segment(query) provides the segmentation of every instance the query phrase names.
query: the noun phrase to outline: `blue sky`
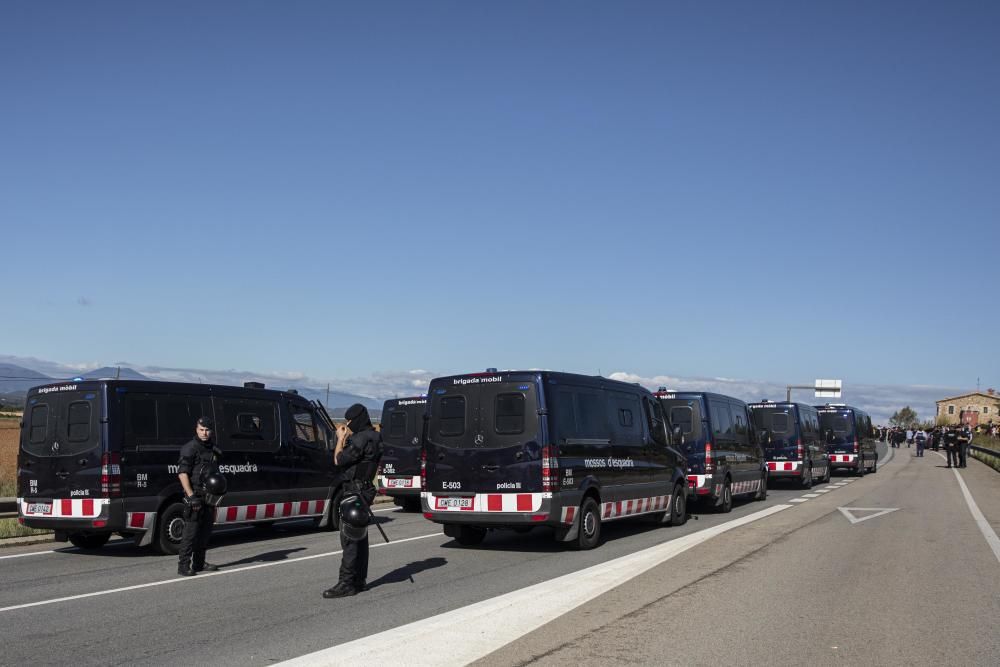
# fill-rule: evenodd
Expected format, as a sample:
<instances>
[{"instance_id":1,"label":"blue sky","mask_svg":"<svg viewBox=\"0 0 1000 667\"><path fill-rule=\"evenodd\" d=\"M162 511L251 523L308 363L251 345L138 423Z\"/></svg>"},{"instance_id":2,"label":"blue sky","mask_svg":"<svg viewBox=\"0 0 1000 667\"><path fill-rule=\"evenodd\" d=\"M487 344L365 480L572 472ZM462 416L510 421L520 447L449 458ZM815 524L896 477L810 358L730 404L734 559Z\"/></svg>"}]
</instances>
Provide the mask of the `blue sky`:
<instances>
[{"instance_id":1,"label":"blue sky","mask_svg":"<svg viewBox=\"0 0 1000 667\"><path fill-rule=\"evenodd\" d=\"M247 369L344 383L420 370L445 374L494 366L798 383L829 376L859 385L925 385L961 389L1000 384L997 361L1000 138L1000 5L991 2L761 3L650 2L366 3L5 3L0 9L0 217L5 314L0 324L0 353L77 364L198 369Z\"/></svg>"}]
</instances>

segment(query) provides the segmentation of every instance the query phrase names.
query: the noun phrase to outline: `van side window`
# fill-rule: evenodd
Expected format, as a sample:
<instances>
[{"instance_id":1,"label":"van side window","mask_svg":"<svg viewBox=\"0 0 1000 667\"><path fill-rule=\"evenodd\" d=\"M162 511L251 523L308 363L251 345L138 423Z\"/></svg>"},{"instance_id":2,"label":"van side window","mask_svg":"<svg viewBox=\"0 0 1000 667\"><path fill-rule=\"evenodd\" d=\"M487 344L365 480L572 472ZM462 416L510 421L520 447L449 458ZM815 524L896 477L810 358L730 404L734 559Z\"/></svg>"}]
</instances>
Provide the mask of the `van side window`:
<instances>
[{"instance_id":1,"label":"van side window","mask_svg":"<svg viewBox=\"0 0 1000 667\"><path fill-rule=\"evenodd\" d=\"M157 433L156 404L155 399L149 398L128 397L129 433L133 438L156 438ZM194 422L189 427L190 434L194 434Z\"/></svg>"},{"instance_id":2,"label":"van side window","mask_svg":"<svg viewBox=\"0 0 1000 667\"><path fill-rule=\"evenodd\" d=\"M160 440L172 440L177 442L189 440L194 437L197 419L204 414L200 401L196 399L185 399L178 397L165 397L159 401L160 405L159 434Z\"/></svg>"},{"instance_id":3,"label":"van side window","mask_svg":"<svg viewBox=\"0 0 1000 667\"><path fill-rule=\"evenodd\" d=\"M276 404L271 401L222 398L216 400L217 409L218 445L224 451L275 451L279 444L276 425Z\"/></svg>"},{"instance_id":4,"label":"van side window","mask_svg":"<svg viewBox=\"0 0 1000 667\"><path fill-rule=\"evenodd\" d=\"M559 388L549 395L555 398L551 401L550 410L552 417L551 422L553 426L553 439L557 441L577 437L576 425L574 409L574 394L566 389Z\"/></svg>"},{"instance_id":5,"label":"van side window","mask_svg":"<svg viewBox=\"0 0 1000 667\"><path fill-rule=\"evenodd\" d=\"M48 404L41 404L33 407L30 414L29 443L35 444L44 443L47 435L48 413Z\"/></svg>"},{"instance_id":6,"label":"van side window","mask_svg":"<svg viewBox=\"0 0 1000 667\"><path fill-rule=\"evenodd\" d=\"M394 410L389 414L388 427L388 436L396 438L403 438L406 434L407 413L403 410Z\"/></svg>"},{"instance_id":7,"label":"van side window","mask_svg":"<svg viewBox=\"0 0 1000 667\"><path fill-rule=\"evenodd\" d=\"M665 446L669 443L666 434L666 428L661 406L658 401L651 401L647 398L644 402L649 430L652 438L656 443Z\"/></svg>"},{"instance_id":8,"label":"van side window","mask_svg":"<svg viewBox=\"0 0 1000 667\"><path fill-rule=\"evenodd\" d=\"M451 437L463 435L465 428L465 413L466 401L464 396L457 395L442 398L440 402L440 411L441 411L439 431L440 435Z\"/></svg>"},{"instance_id":9,"label":"van side window","mask_svg":"<svg viewBox=\"0 0 1000 667\"><path fill-rule=\"evenodd\" d=\"M69 404L67 424L67 437L69 441L76 442L87 441L90 437L91 407L90 403L86 401L75 401Z\"/></svg>"},{"instance_id":10,"label":"van side window","mask_svg":"<svg viewBox=\"0 0 1000 667\"><path fill-rule=\"evenodd\" d=\"M733 425L732 429L732 433L736 440L743 444L748 444L749 440L748 431L748 427L745 407L737 404L730 404Z\"/></svg>"},{"instance_id":11,"label":"van side window","mask_svg":"<svg viewBox=\"0 0 1000 667\"><path fill-rule=\"evenodd\" d=\"M299 406L291 406L292 416L292 438L298 441L313 444L317 442L317 434L312 412L306 408Z\"/></svg>"},{"instance_id":12,"label":"van side window","mask_svg":"<svg viewBox=\"0 0 1000 667\"><path fill-rule=\"evenodd\" d=\"M641 446L642 442L641 424L639 420L641 407L639 396L623 392L609 392L607 404L609 412L609 417L616 442L619 444Z\"/></svg>"},{"instance_id":13,"label":"van side window","mask_svg":"<svg viewBox=\"0 0 1000 667\"><path fill-rule=\"evenodd\" d=\"M606 439L610 436L606 415L605 398L602 392L581 389L575 392L577 425L577 438Z\"/></svg>"},{"instance_id":14,"label":"van side window","mask_svg":"<svg viewBox=\"0 0 1000 667\"><path fill-rule=\"evenodd\" d=\"M722 403L715 401L710 401L710 408L712 416L713 426L713 436L716 438L729 438L733 437L733 426L728 403Z\"/></svg>"},{"instance_id":15,"label":"van side window","mask_svg":"<svg viewBox=\"0 0 1000 667\"><path fill-rule=\"evenodd\" d=\"M525 421L525 396L520 393L502 393L495 396L494 415L495 422L494 426L496 434L523 434Z\"/></svg>"}]
</instances>

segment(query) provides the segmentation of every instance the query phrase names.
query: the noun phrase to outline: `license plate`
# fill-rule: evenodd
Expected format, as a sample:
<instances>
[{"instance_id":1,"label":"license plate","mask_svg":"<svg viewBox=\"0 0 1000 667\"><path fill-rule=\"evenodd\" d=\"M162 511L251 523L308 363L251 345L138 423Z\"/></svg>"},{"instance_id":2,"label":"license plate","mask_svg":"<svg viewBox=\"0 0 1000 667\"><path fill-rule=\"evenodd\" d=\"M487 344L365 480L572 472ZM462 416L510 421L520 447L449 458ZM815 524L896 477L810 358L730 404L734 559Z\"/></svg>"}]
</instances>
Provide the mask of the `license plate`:
<instances>
[{"instance_id":1,"label":"license plate","mask_svg":"<svg viewBox=\"0 0 1000 667\"><path fill-rule=\"evenodd\" d=\"M27 506L27 514L50 514L52 509L52 503L29 503Z\"/></svg>"},{"instance_id":2,"label":"license plate","mask_svg":"<svg viewBox=\"0 0 1000 667\"><path fill-rule=\"evenodd\" d=\"M387 479L387 485L389 488L412 487L412 479Z\"/></svg>"},{"instance_id":3,"label":"license plate","mask_svg":"<svg viewBox=\"0 0 1000 667\"><path fill-rule=\"evenodd\" d=\"M473 507L473 498L452 497L450 498L437 498L437 508L469 508Z\"/></svg>"}]
</instances>

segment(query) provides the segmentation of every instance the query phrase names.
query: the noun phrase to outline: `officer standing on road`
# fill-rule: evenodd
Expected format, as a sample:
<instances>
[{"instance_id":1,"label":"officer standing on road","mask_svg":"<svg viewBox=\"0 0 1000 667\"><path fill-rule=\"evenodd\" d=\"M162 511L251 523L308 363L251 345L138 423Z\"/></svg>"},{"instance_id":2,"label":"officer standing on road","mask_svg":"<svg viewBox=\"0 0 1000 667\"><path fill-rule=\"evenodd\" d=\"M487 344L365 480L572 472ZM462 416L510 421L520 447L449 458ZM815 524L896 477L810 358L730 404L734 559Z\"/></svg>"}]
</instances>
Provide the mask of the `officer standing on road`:
<instances>
[{"instance_id":1,"label":"officer standing on road","mask_svg":"<svg viewBox=\"0 0 1000 667\"><path fill-rule=\"evenodd\" d=\"M958 443L959 467L964 468L966 467L968 448L971 442L972 436L970 427L967 425L958 433Z\"/></svg>"},{"instance_id":2,"label":"officer standing on road","mask_svg":"<svg viewBox=\"0 0 1000 667\"><path fill-rule=\"evenodd\" d=\"M342 467L343 489L342 497L347 498L353 494L360 495L369 508L377 492L373 482L382 454L382 435L373 428L366 408L360 404L353 404L345 413L348 424L337 426L337 443L334 456L334 464ZM340 539L343 552L338 584L322 593L324 598L352 596L364 590L368 571L369 547L366 524L359 528L348 524L347 518L342 512L341 519ZM346 503L334 509L339 511L348 505Z\"/></svg>"},{"instance_id":3,"label":"officer standing on road","mask_svg":"<svg viewBox=\"0 0 1000 667\"><path fill-rule=\"evenodd\" d=\"M944 441L947 457L947 467L958 467L958 435L957 430L953 427L948 427L944 435Z\"/></svg>"},{"instance_id":4,"label":"officer standing on road","mask_svg":"<svg viewBox=\"0 0 1000 667\"><path fill-rule=\"evenodd\" d=\"M178 477L184 492L184 528L179 553L178 575L189 576L203 570L214 571L219 567L205 562L206 549L214 523L214 508L205 501L205 485L209 477L218 473L217 452L214 441L214 422L210 417L202 416L197 420L195 437L181 448Z\"/></svg>"}]
</instances>

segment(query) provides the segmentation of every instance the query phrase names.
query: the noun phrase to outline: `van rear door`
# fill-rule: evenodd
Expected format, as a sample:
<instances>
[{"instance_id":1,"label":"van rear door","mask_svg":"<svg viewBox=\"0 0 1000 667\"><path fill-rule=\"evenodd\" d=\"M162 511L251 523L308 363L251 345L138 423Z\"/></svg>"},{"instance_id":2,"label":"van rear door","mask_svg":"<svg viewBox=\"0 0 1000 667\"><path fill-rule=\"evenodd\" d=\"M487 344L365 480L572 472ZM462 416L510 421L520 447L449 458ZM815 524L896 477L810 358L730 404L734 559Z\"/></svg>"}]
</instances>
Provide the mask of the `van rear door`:
<instances>
[{"instance_id":1,"label":"van rear door","mask_svg":"<svg viewBox=\"0 0 1000 667\"><path fill-rule=\"evenodd\" d=\"M784 406L762 407L755 405L751 409L755 429L759 433L767 430L767 437L762 440L762 446L767 460L797 460L797 450L798 430L796 426L796 420L795 407L788 405Z\"/></svg>"},{"instance_id":2,"label":"van rear door","mask_svg":"<svg viewBox=\"0 0 1000 667\"><path fill-rule=\"evenodd\" d=\"M855 431L854 414L852 410L848 409L841 410L837 409L820 409L819 416L821 434L826 438L828 454L847 454L855 452Z\"/></svg>"},{"instance_id":3,"label":"van rear door","mask_svg":"<svg viewBox=\"0 0 1000 667\"><path fill-rule=\"evenodd\" d=\"M443 378L431 384L429 399L429 422L425 441L428 491L433 493L454 492L458 495L493 492L539 492L542 488L541 431L538 413L539 399L538 381L532 376L521 378L501 375Z\"/></svg>"},{"instance_id":4,"label":"van rear door","mask_svg":"<svg viewBox=\"0 0 1000 667\"><path fill-rule=\"evenodd\" d=\"M108 496L108 492L102 491L101 476L102 461L101 412L104 401L101 383L78 383L54 387L41 387L29 393L26 402L19 454L18 495L27 501L21 508L25 515L41 517L95 516L97 511L84 511L85 505L93 507L92 499ZM72 507L74 499L80 499L80 508Z\"/></svg>"}]
</instances>

